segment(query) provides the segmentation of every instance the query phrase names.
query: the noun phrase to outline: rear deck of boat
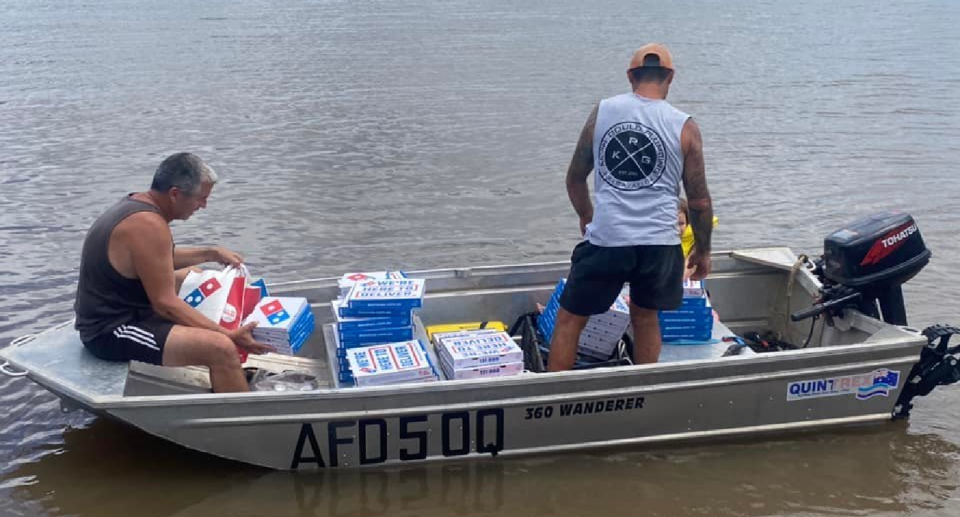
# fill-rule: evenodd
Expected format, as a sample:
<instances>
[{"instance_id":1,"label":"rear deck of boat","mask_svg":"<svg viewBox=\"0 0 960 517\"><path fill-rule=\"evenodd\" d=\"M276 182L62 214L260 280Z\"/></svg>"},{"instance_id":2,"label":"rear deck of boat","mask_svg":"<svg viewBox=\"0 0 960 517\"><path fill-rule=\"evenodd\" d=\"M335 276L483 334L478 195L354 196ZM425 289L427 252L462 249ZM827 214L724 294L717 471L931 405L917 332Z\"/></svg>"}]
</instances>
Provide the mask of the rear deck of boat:
<instances>
[{"instance_id":1,"label":"rear deck of boat","mask_svg":"<svg viewBox=\"0 0 960 517\"><path fill-rule=\"evenodd\" d=\"M707 285L713 305L725 327L734 333L771 330L779 332L784 340L798 345L810 337L808 347L833 346L871 341L886 335L896 336L898 330L866 317L855 318L846 326L823 327L821 323L791 322L788 314L810 306L820 285L807 269L794 267L797 257L787 248L766 248L757 250L715 253L712 272ZM119 397L192 393L210 390L205 372L198 368L163 368L140 364L109 363L98 360L85 351L72 328L68 325L44 333L32 341L19 340L1 352L13 364L29 371L33 379L73 403L92 411ZM546 303L558 280L567 274L569 263L560 262L507 266L499 266L408 272L410 276L428 279L424 306L417 312L424 325L468 321L502 321L509 325L522 314L535 310L537 303ZM317 331L296 358L271 354L250 359L247 364L273 371L298 370L317 376L323 388L339 388L327 361L329 347L322 332ZM329 301L338 295L337 278L295 282L273 286L273 294L306 297L311 302L318 327L332 322ZM718 344L709 349L702 346L665 346L662 361L716 360L728 344Z\"/></svg>"}]
</instances>

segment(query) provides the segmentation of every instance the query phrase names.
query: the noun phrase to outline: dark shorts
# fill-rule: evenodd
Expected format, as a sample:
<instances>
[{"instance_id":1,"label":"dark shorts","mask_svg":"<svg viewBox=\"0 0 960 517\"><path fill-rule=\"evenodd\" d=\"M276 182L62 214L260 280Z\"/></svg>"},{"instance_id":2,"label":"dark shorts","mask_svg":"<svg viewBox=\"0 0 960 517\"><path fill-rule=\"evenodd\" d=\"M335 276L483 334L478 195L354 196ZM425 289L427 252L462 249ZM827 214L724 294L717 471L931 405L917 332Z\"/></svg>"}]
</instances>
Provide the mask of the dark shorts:
<instances>
[{"instance_id":1,"label":"dark shorts","mask_svg":"<svg viewBox=\"0 0 960 517\"><path fill-rule=\"evenodd\" d=\"M85 347L94 355L100 359L112 361L126 361L135 360L158 365L162 365L163 351L169 333L175 323L154 314L145 318L121 325L84 343Z\"/></svg>"},{"instance_id":2,"label":"dark shorts","mask_svg":"<svg viewBox=\"0 0 960 517\"><path fill-rule=\"evenodd\" d=\"M571 257L571 268L565 288L560 299L560 305L567 311L580 316L587 316L607 312L626 283L630 283L630 299L633 304L641 308L657 310L672 310L678 308L682 302L684 262L681 245L645 245L618 247L602 247L583 241L575 247Z\"/></svg>"}]
</instances>

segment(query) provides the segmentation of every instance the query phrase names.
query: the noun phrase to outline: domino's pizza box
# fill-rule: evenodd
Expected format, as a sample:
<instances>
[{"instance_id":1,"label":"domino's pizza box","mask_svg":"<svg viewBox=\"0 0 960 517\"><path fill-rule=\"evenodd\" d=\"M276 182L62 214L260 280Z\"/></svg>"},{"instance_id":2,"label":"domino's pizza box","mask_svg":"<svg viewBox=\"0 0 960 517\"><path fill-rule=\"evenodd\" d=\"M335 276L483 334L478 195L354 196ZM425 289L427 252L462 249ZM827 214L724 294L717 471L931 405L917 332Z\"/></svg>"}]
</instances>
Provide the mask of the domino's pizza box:
<instances>
[{"instance_id":1,"label":"domino's pizza box","mask_svg":"<svg viewBox=\"0 0 960 517\"><path fill-rule=\"evenodd\" d=\"M614 352L611 348L611 350L582 346L577 349L578 356L585 356L600 360L607 360L612 356Z\"/></svg>"},{"instance_id":2,"label":"domino's pizza box","mask_svg":"<svg viewBox=\"0 0 960 517\"><path fill-rule=\"evenodd\" d=\"M696 308L702 308L708 306L710 300L706 297L686 297L682 299L682 301L679 310L684 310Z\"/></svg>"},{"instance_id":3,"label":"domino's pizza box","mask_svg":"<svg viewBox=\"0 0 960 517\"><path fill-rule=\"evenodd\" d=\"M413 330L411 326L406 327L375 329L364 329L348 332L338 332L341 342L345 347L353 345L365 344L386 343L410 340L413 338Z\"/></svg>"},{"instance_id":4,"label":"domino's pizza box","mask_svg":"<svg viewBox=\"0 0 960 517\"><path fill-rule=\"evenodd\" d=\"M315 329L314 325L310 324L294 335L287 340L264 339L254 334L255 339L274 348L277 353L292 355L296 354L309 339Z\"/></svg>"},{"instance_id":5,"label":"domino's pizza box","mask_svg":"<svg viewBox=\"0 0 960 517\"><path fill-rule=\"evenodd\" d=\"M337 312L340 317L347 318L360 318L383 317L401 321L405 318L409 318L410 309L385 308L379 309L363 308L353 309L344 304L344 300L340 300L340 304Z\"/></svg>"},{"instance_id":6,"label":"domino's pizza box","mask_svg":"<svg viewBox=\"0 0 960 517\"><path fill-rule=\"evenodd\" d=\"M265 344L272 347L276 353L291 355L296 354L309 339L315 330L313 325L310 325L288 340L279 340L265 339L254 334L254 339Z\"/></svg>"},{"instance_id":7,"label":"domino's pizza box","mask_svg":"<svg viewBox=\"0 0 960 517\"><path fill-rule=\"evenodd\" d=\"M588 323L584 328L600 334L608 334L617 337L621 336L626 331L629 326L629 322L624 321L616 324L606 324L602 322L588 322Z\"/></svg>"},{"instance_id":8,"label":"domino's pizza box","mask_svg":"<svg viewBox=\"0 0 960 517\"><path fill-rule=\"evenodd\" d=\"M661 338L664 342L679 341L701 341L705 342L710 340L712 334L711 330L706 330L688 331L673 331L665 333L662 333Z\"/></svg>"},{"instance_id":9,"label":"domino's pizza box","mask_svg":"<svg viewBox=\"0 0 960 517\"><path fill-rule=\"evenodd\" d=\"M305 298L295 297L266 297L260 301L249 316L244 320L243 325L254 321L258 325L253 329L252 334L255 339L271 346L279 353L293 354L309 339L315 329L315 320L310 306Z\"/></svg>"},{"instance_id":10,"label":"domino's pizza box","mask_svg":"<svg viewBox=\"0 0 960 517\"><path fill-rule=\"evenodd\" d=\"M703 318L713 318L712 307L708 300L704 299L705 301L704 305L700 306L689 306L685 307L681 305L680 309L668 311L664 310L659 312L658 315L661 320L678 319Z\"/></svg>"},{"instance_id":11,"label":"domino's pizza box","mask_svg":"<svg viewBox=\"0 0 960 517\"><path fill-rule=\"evenodd\" d=\"M703 281L687 279L683 281L683 297L688 298L701 298L706 296L705 287Z\"/></svg>"},{"instance_id":12,"label":"domino's pizza box","mask_svg":"<svg viewBox=\"0 0 960 517\"><path fill-rule=\"evenodd\" d=\"M271 296L261 299L250 315L243 321L244 325L254 321L258 322L257 329L266 330L278 330L287 331L297 322L309 305L305 297L275 297Z\"/></svg>"},{"instance_id":13,"label":"domino's pizza box","mask_svg":"<svg viewBox=\"0 0 960 517\"><path fill-rule=\"evenodd\" d=\"M338 330L342 332L346 332L367 329L373 329L411 326L411 322L410 311L389 312L390 316L368 317L346 317L341 315L341 309L344 303L340 300L332 300L331 307Z\"/></svg>"},{"instance_id":14,"label":"domino's pizza box","mask_svg":"<svg viewBox=\"0 0 960 517\"><path fill-rule=\"evenodd\" d=\"M584 329L580 337L578 344L578 350L584 349L595 353L590 355L598 354L602 357L605 358L610 356L621 339L622 335L614 336L603 334L598 334Z\"/></svg>"},{"instance_id":15,"label":"domino's pizza box","mask_svg":"<svg viewBox=\"0 0 960 517\"><path fill-rule=\"evenodd\" d=\"M426 327L427 336L429 341L433 342L434 336L436 334L459 332L479 330L484 330L507 331L507 325L500 321L476 321L472 322L466 322L442 324L433 325Z\"/></svg>"},{"instance_id":16,"label":"domino's pizza box","mask_svg":"<svg viewBox=\"0 0 960 517\"><path fill-rule=\"evenodd\" d=\"M441 356L441 368L446 378L451 380L470 379L492 377L501 377L517 375L523 372L523 361L479 366L458 368L454 368L445 357Z\"/></svg>"},{"instance_id":17,"label":"domino's pizza box","mask_svg":"<svg viewBox=\"0 0 960 517\"><path fill-rule=\"evenodd\" d=\"M258 332L255 327L252 333L254 338L258 341L273 346L280 345L293 346L297 344L301 344L309 339L315 329L315 325L312 321L298 327L294 332L286 335L269 334Z\"/></svg>"},{"instance_id":18,"label":"domino's pizza box","mask_svg":"<svg viewBox=\"0 0 960 517\"><path fill-rule=\"evenodd\" d=\"M418 340L408 341L356 348L348 351L347 358L349 362L352 376L358 386L369 386L428 380L436 380L436 373L427 358L424 349Z\"/></svg>"},{"instance_id":19,"label":"domino's pizza box","mask_svg":"<svg viewBox=\"0 0 960 517\"><path fill-rule=\"evenodd\" d=\"M355 284L345 298L346 303L352 315L363 316L369 311L374 313L386 309L390 309L398 311L421 307L425 283L424 279L395 279L393 280L380 280Z\"/></svg>"},{"instance_id":20,"label":"domino's pizza box","mask_svg":"<svg viewBox=\"0 0 960 517\"><path fill-rule=\"evenodd\" d=\"M439 345L440 341L444 339L452 339L468 337L478 335L494 334L501 331L497 329L489 328L491 329L478 329L456 330L445 332L435 332L432 336L431 340L435 345Z\"/></svg>"},{"instance_id":21,"label":"domino's pizza box","mask_svg":"<svg viewBox=\"0 0 960 517\"><path fill-rule=\"evenodd\" d=\"M253 330L253 334L269 341L278 341L289 342L300 336L306 332L312 332L315 325L315 320L311 311L305 311L303 315L298 318L296 323L290 328L285 330L281 329L260 328L259 324Z\"/></svg>"},{"instance_id":22,"label":"domino's pizza box","mask_svg":"<svg viewBox=\"0 0 960 517\"><path fill-rule=\"evenodd\" d=\"M341 296L346 296L354 285L360 282L375 280L380 280L399 279L406 278L406 274L401 271L379 271L375 272L368 272L346 273L337 281Z\"/></svg>"},{"instance_id":23,"label":"domino's pizza box","mask_svg":"<svg viewBox=\"0 0 960 517\"><path fill-rule=\"evenodd\" d=\"M254 332L262 335L280 339L285 339L298 333L307 327L315 325L315 318L310 309L305 309L293 319L294 323L287 329L279 328L272 328L259 322L254 328Z\"/></svg>"},{"instance_id":24,"label":"domino's pizza box","mask_svg":"<svg viewBox=\"0 0 960 517\"><path fill-rule=\"evenodd\" d=\"M441 335L437 340L437 350L442 360L446 360L454 369L480 367L490 365L523 362L523 351L506 332L491 332L460 336Z\"/></svg>"},{"instance_id":25,"label":"domino's pizza box","mask_svg":"<svg viewBox=\"0 0 960 517\"><path fill-rule=\"evenodd\" d=\"M708 330L712 329L714 319L712 318L701 319L690 321L661 321L660 326L661 332L677 330Z\"/></svg>"},{"instance_id":26,"label":"domino's pizza box","mask_svg":"<svg viewBox=\"0 0 960 517\"><path fill-rule=\"evenodd\" d=\"M709 329L712 325L713 318L711 316L705 318L701 317L695 318L681 318L659 319L659 324L662 330L665 327L674 328L697 329Z\"/></svg>"}]
</instances>

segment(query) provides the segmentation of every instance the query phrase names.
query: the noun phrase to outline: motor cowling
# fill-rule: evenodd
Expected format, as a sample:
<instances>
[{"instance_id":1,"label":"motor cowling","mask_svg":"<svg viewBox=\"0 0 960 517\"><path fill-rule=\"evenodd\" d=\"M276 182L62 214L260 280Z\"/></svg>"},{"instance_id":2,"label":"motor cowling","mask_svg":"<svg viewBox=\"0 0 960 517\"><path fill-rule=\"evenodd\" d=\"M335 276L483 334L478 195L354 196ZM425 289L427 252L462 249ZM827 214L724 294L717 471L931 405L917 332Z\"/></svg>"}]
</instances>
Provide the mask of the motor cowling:
<instances>
[{"instance_id":1,"label":"motor cowling","mask_svg":"<svg viewBox=\"0 0 960 517\"><path fill-rule=\"evenodd\" d=\"M823 276L832 282L857 289L865 293L880 292L902 284L918 273L930 261L931 253L926 247L917 224L909 214L897 212L887 212L864 218L830 234L824 241Z\"/></svg>"},{"instance_id":2,"label":"motor cowling","mask_svg":"<svg viewBox=\"0 0 960 517\"><path fill-rule=\"evenodd\" d=\"M908 325L901 286L926 266L932 255L925 245L920 230L911 215L900 212L884 212L860 219L828 235L824 240L824 253L816 262L814 272L821 280L823 287L819 304L791 316L794 322L823 313L838 314L844 307L851 306L868 315L896 325Z\"/></svg>"}]
</instances>

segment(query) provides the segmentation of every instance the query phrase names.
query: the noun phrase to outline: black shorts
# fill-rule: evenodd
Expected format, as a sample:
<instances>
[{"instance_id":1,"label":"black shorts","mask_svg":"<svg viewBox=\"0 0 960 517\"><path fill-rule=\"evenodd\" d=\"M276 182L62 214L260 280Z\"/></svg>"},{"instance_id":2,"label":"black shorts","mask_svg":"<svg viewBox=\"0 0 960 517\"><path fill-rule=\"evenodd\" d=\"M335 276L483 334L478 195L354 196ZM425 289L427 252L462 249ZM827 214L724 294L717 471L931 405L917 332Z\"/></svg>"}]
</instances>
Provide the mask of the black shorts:
<instances>
[{"instance_id":1,"label":"black shorts","mask_svg":"<svg viewBox=\"0 0 960 517\"><path fill-rule=\"evenodd\" d=\"M560 299L560 305L569 312L581 316L586 316L604 313L610 308L626 282L630 283L630 302L641 308L659 310L674 310L681 305L683 290L684 256L680 245L642 245L618 247L602 247L583 241L575 247L571 257L571 268L565 288Z\"/></svg>"},{"instance_id":2,"label":"black shorts","mask_svg":"<svg viewBox=\"0 0 960 517\"><path fill-rule=\"evenodd\" d=\"M83 344L95 356L103 360L116 361L126 361L135 360L158 365L162 365L163 351L169 333L175 323L154 314L145 318L121 325L100 335Z\"/></svg>"}]
</instances>

